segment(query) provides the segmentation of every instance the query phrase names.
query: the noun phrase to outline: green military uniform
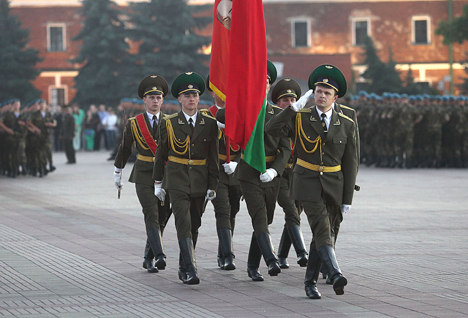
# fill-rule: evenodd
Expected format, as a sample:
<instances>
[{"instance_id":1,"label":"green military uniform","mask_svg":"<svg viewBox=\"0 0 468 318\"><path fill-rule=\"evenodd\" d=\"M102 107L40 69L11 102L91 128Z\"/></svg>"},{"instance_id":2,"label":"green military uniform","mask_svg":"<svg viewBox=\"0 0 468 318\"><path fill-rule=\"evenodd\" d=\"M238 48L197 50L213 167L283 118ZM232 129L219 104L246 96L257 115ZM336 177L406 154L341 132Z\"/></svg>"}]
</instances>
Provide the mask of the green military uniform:
<instances>
[{"instance_id":1,"label":"green military uniform","mask_svg":"<svg viewBox=\"0 0 468 318\"><path fill-rule=\"evenodd\" d=\"M298 258L297 262L301 267L305 267L307 263L307 252L304 246L304 241L300 227L300 219L299 215L301 211L295 201L290 198L290 184L292 180L292 171L295 160L292 151L285 168L281 176L280 183L280 187L277 198L278 203L285 213L285 225L281 237L278 249L278 260L280 268L289 268L287 258L292 243ZM285 78L278 82L273 89L271 95L273 103L277 104L281 98L293 97L296 101L301 94L301 89L297 82L289 78ZM291 143L291 149L295 146Z\"/></svg>"},{"instance_id":2,"label":"green military uniform","mask_svg":"<svg viewBox=\"0 0 468 318\"><path fill-rule=\"evenodd\" d=\"M199 284L197 274L194 250L198 236L198 229L201 225L201 219L204 209L204 203L207 190L217 190L219 174L218 161L218 127L215 119L196 110L196 119L193 127L189 123L184 112L182 111L165 118L160 125L160 143L156 153L154 167L153 180L162 181L162 188L168 191L170 196L180 248L179 277L186 284ZM203 79L196 73L191 72L182 74L173 82L171 90L174 97L184 94L202 94L205 86Z\"/></svg>"},{"instance_id":3,"label":"green military uniform","mask_svg":"<svg viewBox=\"0 0 468 318\"><path fill-rule=\"evenodd\" d=\"M62 108L64 112L60 134L60 137L63 141L64 149L67 159L67 164L76 164L75 151L73 145L73 141L75 130L75 120L73 116L70 112L69 106L65 106Z\"/></svg>"},{"instance_id":4,"label":"green military uniform","mask_svg":"<svg viewBox=\"0 0 468 318\"><path fill-rule=\"evenodd\" d=\"M166 265L165 258L161 236L163 230L170 215L169 204L162 206L160 201L154 194L154 182L152 177L155 152L159 141L159 134L158 123L164 120L164 115L160 112L150 119L148 113L145 112L134 117L128 119L124 129L122 142L119 148L114 162L114 166L119 169L123 169L132 153L132 146L135 145L138 155L129 178L129 182L135 183L136 192L142 208L146 228L147 238L147 244L152 249L145 252L145 259L143 265L149 272L157 272L157 269L164 269ZM152 95L159 95L166 96L168 92L168 85L164 78L156 75L152 75L144 78L141 82L138 89L138 94L142 98ZM156 257L156 269L153 265L153 257Z\"/></svg>"},{"instance_id":5,"label":"green military uniform","mask_svg":"<svg viewBox=\"0 0 468 318\"><path fill-rule=\"evenodd\" d=\"M322 261L332 281L336 294L342 294L347 281L340 271L333 248L333 242L331 238L331 227L326 205L351 205L357 172L357 157L356 126L353 120L331 108L331 118L327 133L324 132L324 128L318 113L317 107L304 109L296 113L292 108L288 107L268 123L266 129L268 133L276 136L286 134L295 140L295 150L297 161L293 171L293 179L291 191L292 199L301 201L308 219L313 234L313 238L311 243L305 281L306 293L310 298L320 298L316 284ZM321 65L309 77L309 87L323 86L335 89L339 98L346 93L346 81L340 70L331 65Z\"/></svg>"}]
</instances>

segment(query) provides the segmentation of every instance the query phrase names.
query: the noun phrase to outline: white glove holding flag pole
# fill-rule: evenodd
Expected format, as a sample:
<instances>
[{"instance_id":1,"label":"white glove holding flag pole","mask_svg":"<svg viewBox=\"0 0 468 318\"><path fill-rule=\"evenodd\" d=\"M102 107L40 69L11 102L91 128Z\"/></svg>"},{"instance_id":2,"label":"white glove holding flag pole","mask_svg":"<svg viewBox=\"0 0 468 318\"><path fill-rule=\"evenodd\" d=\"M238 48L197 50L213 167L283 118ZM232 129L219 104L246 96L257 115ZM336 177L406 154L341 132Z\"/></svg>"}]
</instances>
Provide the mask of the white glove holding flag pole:
<instances>
[{"instance_id":1,"label":"white glove holding flag pole","mask_svg":"<svg viewBox=\"0 0 468 318\"><path fill-rule=\"evenodd\" d=\"M206 200L210 200L210 201L216 198L216 192L213 190L208 189L207 192Z\"/></svg>"},{"instance_id":2,"label":"white glove holding flag pole","mask_svg":"<svg viewBox=\"0 0 468 318\"><path fill-rule=\"evenodd\" d=\"M225 124L222 123L218 121L217 122L218 129L224 129L225 128Z\"/></svg>"},{"instance_id":3,"label":"white glove holding flag pole","mask_svg":"<svg viewBox=\"0 0 468 318\"><path fill-rule=\"evenodd\" d=\"M345 214L351 210L351 205L349 205L343 204L342 207L342 214Z\"/></svg>"},{"instance_id":4,"label":"white glove holding flag pole","mask_svg":"<svg viewBox=\"0 0 468 318\"><path fill-rule=\"evenodd\" d=\"M278 174L277 171L273 168L268 168L264 173L260 175L260 180L265 183L268 182L272 181Z\"/></svg>"},{"instance_id":5,"label":"white glove holding flag pole","mask_svg":"<svg viewBox=\"0 0 468 318\"><path fill-rule=\"evenodd\" d=\"M164 189L162 187L162 182L160 181L155 181L154 188L155 189L154 192L155 196L162 202L164 202L166 193Z\"/></svg>"},{"instance_id":6,"label":"white glove holding flag pole","mask_svg":"<svg viewBox=\"0 0 468 318\"><path fill-rule=\"evenodd\" d=\"M311 94L313 93L313 90L311 89L305 93L300 99L291 105L291 108L295 111L297 112L303 109L307 103Z\"/></svg>"},{"instance_id":7,"label":"white glove holding flag pole","mask_svg":"<svg viewBox=\"0 0 468 318\"><path fill-rule=\"evenodd\" d=\"M123 187L123 186L121 182L122 174L121 172L114 171L114 183L118 191L119 190Z\"/></svg>"},{"instance_id":8,"label":"white glove holding flag pole","mask_svg":"<svg viewBox=\"0 0 468 318\"><path fill-rule=\"evenodd\" d=\"M233 161L231 161L231 162L223 164L224 170L226 174L231 175L235 170L237 166L237 162Z\"/></svg>"}]
</instances>

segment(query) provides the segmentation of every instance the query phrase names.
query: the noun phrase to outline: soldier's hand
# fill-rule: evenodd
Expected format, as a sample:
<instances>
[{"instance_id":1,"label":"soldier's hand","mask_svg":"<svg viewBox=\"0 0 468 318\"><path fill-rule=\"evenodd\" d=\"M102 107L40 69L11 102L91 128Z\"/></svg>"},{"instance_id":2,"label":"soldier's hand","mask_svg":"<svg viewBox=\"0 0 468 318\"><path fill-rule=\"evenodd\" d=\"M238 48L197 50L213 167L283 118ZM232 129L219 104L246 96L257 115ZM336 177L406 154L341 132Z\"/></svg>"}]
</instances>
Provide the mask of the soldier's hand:
<instances>
[{"instance_id":1,"label":"soldier's hand","mask_svg":"<svg viewBox=\"0 0 468 318\"><path fill-rule=\"evenodd\" d=\"M231 175L235 170L237 166L237 162L233 161L231 161L231 162L223 164L224 170L226 174Z\"/></svg>"},{"instance_id":2,"label":"soldier's hand","mask_svg":"<svg viewBox=\"0 0 468 318\"><path fill-rule=\"evenodd\" d=\"M270 182L278 175L277 171L273 168L268 168L264 173L260 175L260 181L265 182L263 183Z\"/></svg>"},{"instance_id":3,"label":"soldier's hand","mask_svg":"<svg viewBox=\"0 0 468 318\"><path fill-rule=\"evenodd\" d=\"M342 207L342 214L347 214L345 213L350 212L351 208L351 205L349 205L343 204Z\"/></svg>"},{"instance_id":4,"label":"soldier's hand","mask_svg":"<svg viewBox=\"0 0 468 318\"><path fill-rule=\"evenodd\" d=\"M114 171L114 183L117 189L118 190L122 188L123 186L121 182L121 178L122 176L121 172L118 172Z\"/></svg>"},{"instance_id":5,"label":"soldier's hand","mask_svg":"<svg viewBox=\"0 0 468 318\"><path fill-rule=\"evenodd\" d=\"M218 121L217 122L218 129L225 129L225 124L222 123Z\"/></svg>"},{"instance_id":6,"label":"soldier's hand","mask_svg":"<svg viewBox=\"0 0 468 318\"><path fill-rule=\"evenodd\" d=\"M216 194L215 190L212 190L208 189L206 199L211 201L212 200L216 198Z\"/></svg>"},{"instance_id":7,"label":"soldier's hand","mask_svg":"<svg viewBox=\"0 0 468 318\"><path fill-rule=\"evenodd\" d=\"M162 187L162 182L158 181L155 181L154 190L155 188L154 192L155 196L162 202L164 202L166 193L164 189Z\"/></svg>"},{"instance_id":8,"label":"soldier's hand","mask_svg":"<svg viewBox=\"0 0 468 318\"><path fill-rule=\"evenodd\" d=\"M311 89L305 93L300 99L291 105L292 109L296 111L297 112L304 108L308 101L310 96L313 92L313 90Z\"/></svg>"}]
</instances>

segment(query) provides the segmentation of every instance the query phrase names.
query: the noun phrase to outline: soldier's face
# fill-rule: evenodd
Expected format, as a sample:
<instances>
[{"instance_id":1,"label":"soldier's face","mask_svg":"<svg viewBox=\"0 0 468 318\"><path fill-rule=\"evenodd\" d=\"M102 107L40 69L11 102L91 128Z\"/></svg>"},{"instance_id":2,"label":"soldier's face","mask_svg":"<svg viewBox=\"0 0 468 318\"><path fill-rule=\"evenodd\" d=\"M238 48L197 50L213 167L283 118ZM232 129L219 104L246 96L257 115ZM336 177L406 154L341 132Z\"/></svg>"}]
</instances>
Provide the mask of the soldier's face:
<instances>
[{"instance_id":1,"label":"soldier's face","mask_svg":"<svg viewBox=\"0 0 468 318\"><path fill-rule=\"evenodd\" d=\"M267 95L271 87L271 85L267 76L266 85L266 93Z\"/></svg>"},{"instance_id":2,"label":"soldier's face","mask_svg":"<svg viewBox=\"0 0 468 318\"><path fill-rule=\"evenodd\" d=\"M147 95L143 97L143 98L147 111L151 114L157 114L160 110L160 108L163 102L163 98L162 95Z\"/></svg>"},{"instance_id":3,"label":"soldier's face","mask_svg":"<svg viewBox=\"0 0 468 318\"><path fill-rule=\"evenodd\" d=\"M322 111L328 111L331 107L338 97L336 94L336 92L333 88L329 88L322 86L316 86L314 93L314 96L315 102L318 108Z\"/></svg>"},{"instance_id":4,"label":"soldier's face","mask_svg":"<svg viewBox=\"0 0 468 318\"><path fill-rule=\"evenodd\" d=\"M186 94L183 94L178 97L178 101L181 103L183 111L190 114L197 110L197 108L199 101L199 94L197 93L190 93Z\"/></svg>"},{"instance_id":5,"label":"soldier's face","mask_svg":"<svg viewBox=\"0 0 468 318\"><path fill-rule=\"evenodd\" d=\"M285 96L287 97L282 97L278 100L277 105L279 107L283 109L291 105L292 103L296 102L296 98L295 97L291 97Z\"/></svg>"}]
</instances>

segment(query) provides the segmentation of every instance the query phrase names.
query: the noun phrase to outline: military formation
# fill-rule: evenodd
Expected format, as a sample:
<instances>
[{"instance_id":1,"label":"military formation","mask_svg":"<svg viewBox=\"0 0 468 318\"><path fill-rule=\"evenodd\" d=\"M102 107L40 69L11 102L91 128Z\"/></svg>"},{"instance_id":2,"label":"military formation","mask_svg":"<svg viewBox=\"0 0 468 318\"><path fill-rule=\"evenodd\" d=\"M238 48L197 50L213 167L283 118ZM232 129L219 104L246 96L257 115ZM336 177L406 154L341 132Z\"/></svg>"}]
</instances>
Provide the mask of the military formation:
<instances>
[{"instance_id":1,"label":"military formation","mask_svg":"<svg viewBox=\"0 0 468 318\"><path fill-rule=\"evenodd\" d=\"M41 99L32 101L22 108L20 100L16 99L12 99L2 103L0 109L0 152L0 175L4 175L13 178L27 175L43 177L57 168L53 165L52 154L52 134L57 124L45 100Z\"/></svg>"},{"instance_id":2,"label":"military formation","mask_svg":"<svg viewBox=\"0 0 468 318\"><path fill-rule=\"evenodd\" d=\"M385 93L381 96L362 91L351 99L350 106L356 109L359 121L359 129L361 141L361 163L370 166L392 168L464 168L468 167L468 97L462 96L447 96L413 95Z\"/></svg>"}]
</instances>

